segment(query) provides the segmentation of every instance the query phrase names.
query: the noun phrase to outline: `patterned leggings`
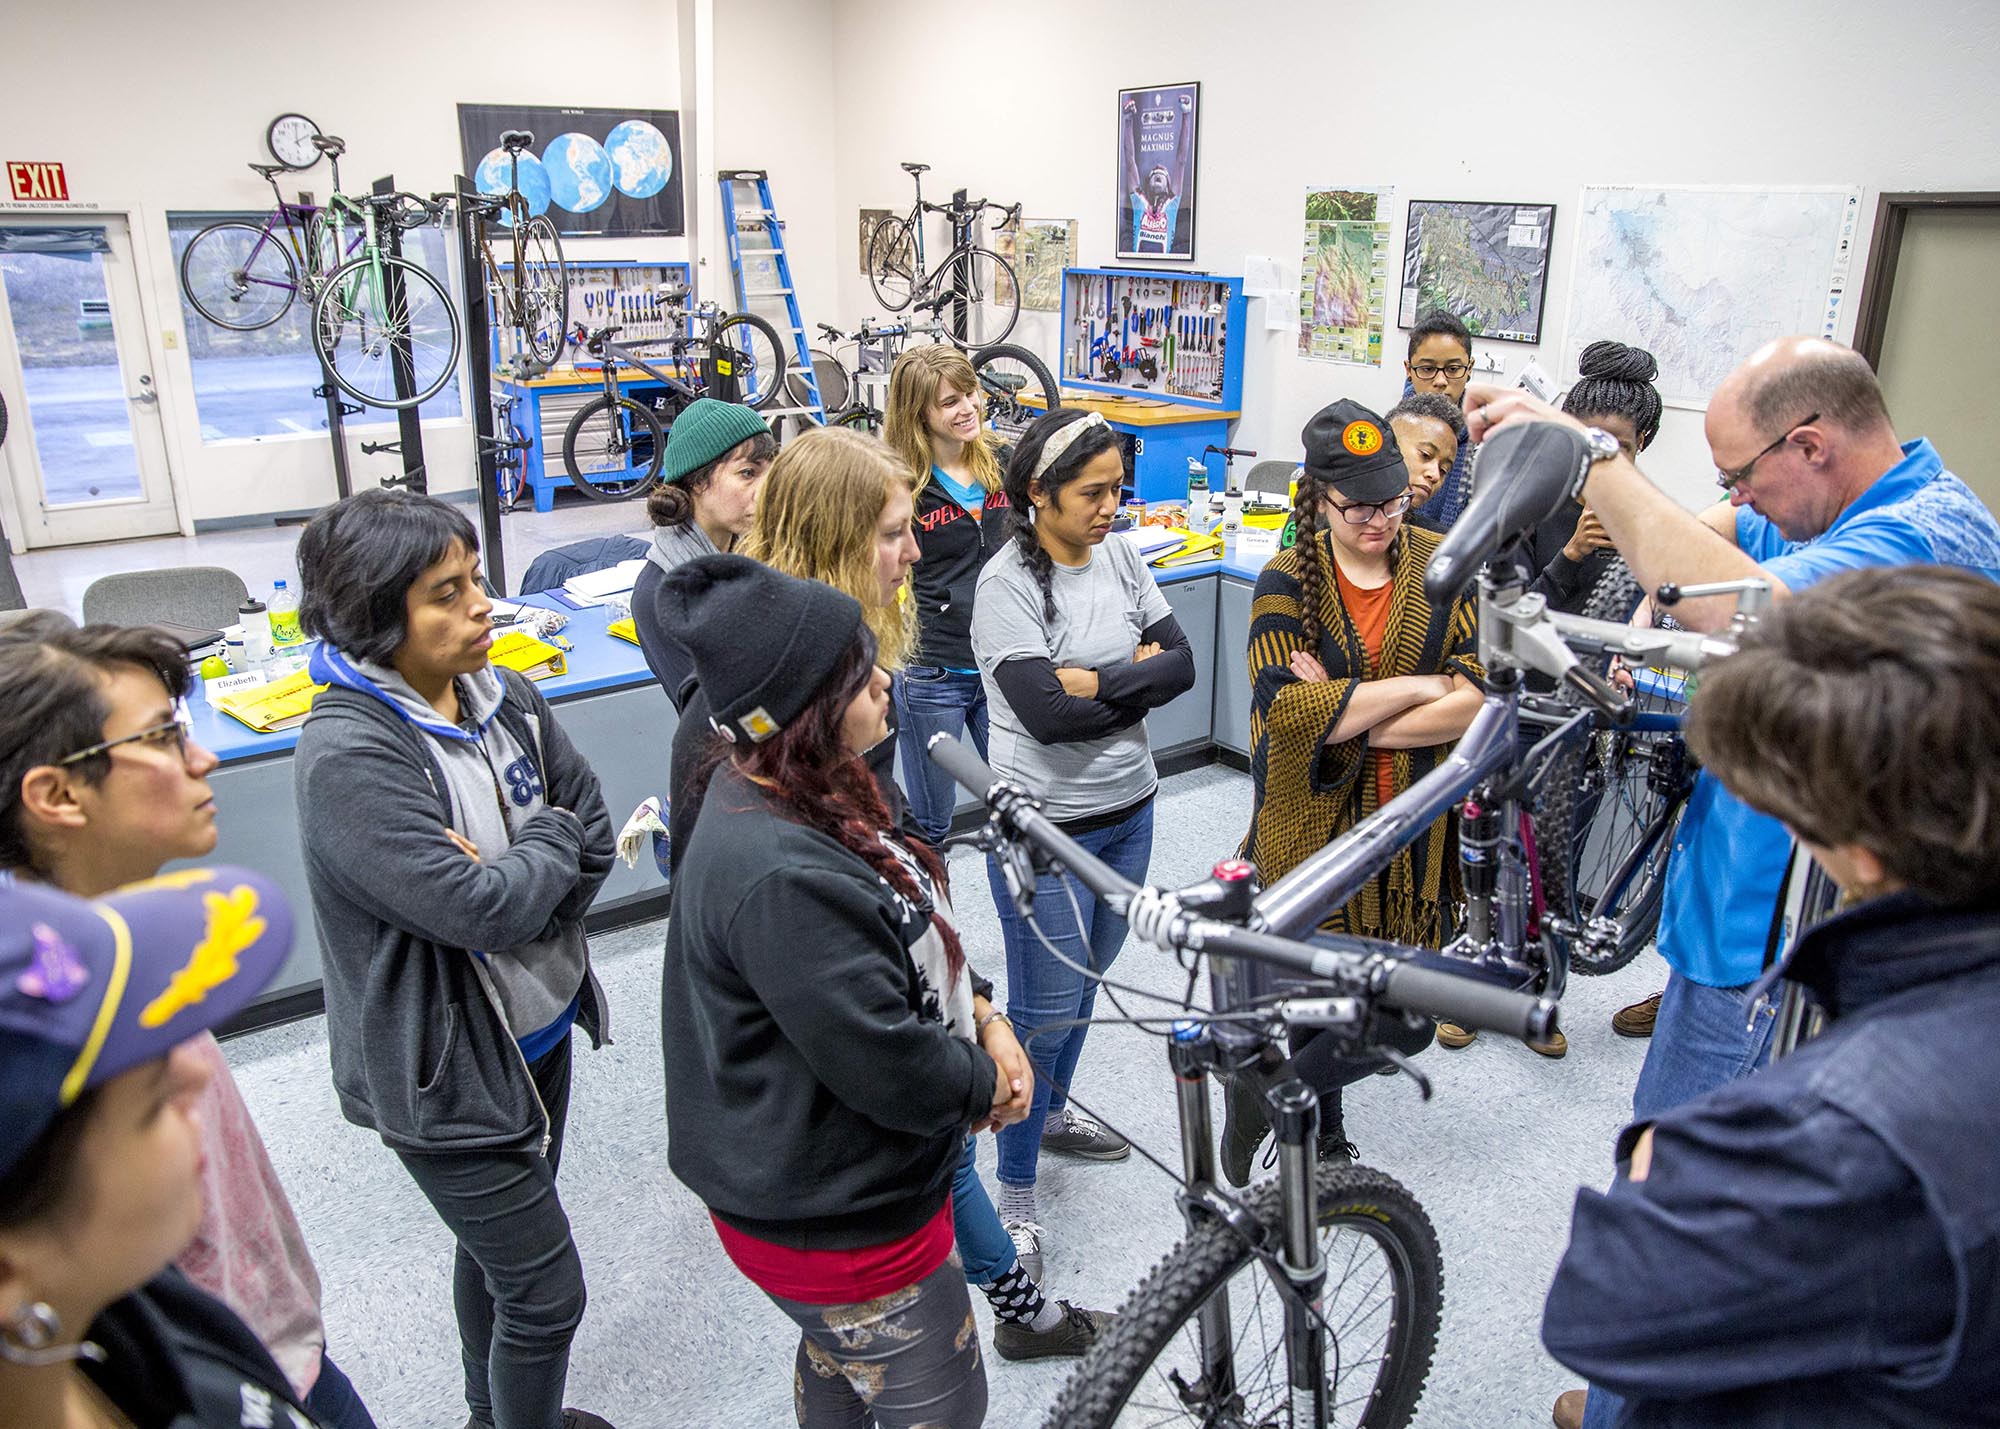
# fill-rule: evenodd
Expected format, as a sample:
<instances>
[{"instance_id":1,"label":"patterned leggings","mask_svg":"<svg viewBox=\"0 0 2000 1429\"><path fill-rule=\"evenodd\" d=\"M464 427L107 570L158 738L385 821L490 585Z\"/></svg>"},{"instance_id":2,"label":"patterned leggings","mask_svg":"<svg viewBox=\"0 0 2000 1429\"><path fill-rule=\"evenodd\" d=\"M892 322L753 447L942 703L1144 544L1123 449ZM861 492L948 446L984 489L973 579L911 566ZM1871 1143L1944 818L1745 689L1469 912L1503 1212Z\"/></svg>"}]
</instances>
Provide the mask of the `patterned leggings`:
<instances>
[{"instance_id":1,"label":"patterned leggings","mask_svg":"<svg viewBox=\"0 0 2000 1429\"><path fill-rule=\"evenodd\" d=\"M871 1301L850 1305L815 1305L769 1297L802 1328L795 1369L795 1409L801 1429L975 1429L985 1421L988 1393L978 1334L959 1257L955 1250L939 1268L918 1282Z\"/></svg>"}]
</instances>

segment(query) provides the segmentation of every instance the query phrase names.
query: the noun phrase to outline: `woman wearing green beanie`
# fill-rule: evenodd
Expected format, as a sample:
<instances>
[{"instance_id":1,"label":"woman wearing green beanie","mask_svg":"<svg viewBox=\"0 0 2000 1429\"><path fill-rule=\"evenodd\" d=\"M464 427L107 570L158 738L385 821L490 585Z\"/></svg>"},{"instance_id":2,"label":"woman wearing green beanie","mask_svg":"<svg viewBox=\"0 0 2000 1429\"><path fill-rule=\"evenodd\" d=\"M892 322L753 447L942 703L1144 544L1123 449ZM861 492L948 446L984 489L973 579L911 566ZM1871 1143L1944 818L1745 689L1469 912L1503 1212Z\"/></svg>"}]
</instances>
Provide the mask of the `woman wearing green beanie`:
<instances>
[{"instance_id":1,"label":"woman wearing green beanie","mask_svg":"<svg viewBox=\"0 0 2000 1429\"><path fill-rule=\"evenodd\" d=\"M631 609L645 661L678 711L684 687L692 673L692 660L680 642L668 634L656 610L661 583L667 573L698 556L729 552L752 525L761 481L778 448L765 420L747 406L701 397L675 416L667 436L662 483L649 496L646 507L656 529L647 565L634 584Z\"/></svg>"}]
</instances>

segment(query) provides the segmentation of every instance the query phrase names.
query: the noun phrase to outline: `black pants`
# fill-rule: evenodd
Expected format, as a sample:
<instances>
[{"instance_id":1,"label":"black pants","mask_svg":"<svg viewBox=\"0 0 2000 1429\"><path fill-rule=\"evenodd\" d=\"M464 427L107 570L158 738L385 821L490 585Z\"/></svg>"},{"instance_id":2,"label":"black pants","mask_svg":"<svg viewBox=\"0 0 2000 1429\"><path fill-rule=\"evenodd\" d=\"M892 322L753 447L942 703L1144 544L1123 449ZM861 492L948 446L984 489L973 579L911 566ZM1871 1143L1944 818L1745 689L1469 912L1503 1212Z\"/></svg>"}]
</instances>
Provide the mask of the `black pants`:
<instances>
[{"instance_id":1,"label":"black pants","mask_svg":"<svg viewBox=\"0 0 2000 1429\"><path fill-rule=\"evenodd\" d=\"M570 1037L529 1067L549 1119L550 1144L546 1158L532 1152L398 1153L403 1164L457 1240L453 1288L462 1352L466 1402L477 1425L499 1429L560 1429L569 1349L587 1303L582 1267L556 1187L571 1081Z\"/></svg>"}]
</instances>

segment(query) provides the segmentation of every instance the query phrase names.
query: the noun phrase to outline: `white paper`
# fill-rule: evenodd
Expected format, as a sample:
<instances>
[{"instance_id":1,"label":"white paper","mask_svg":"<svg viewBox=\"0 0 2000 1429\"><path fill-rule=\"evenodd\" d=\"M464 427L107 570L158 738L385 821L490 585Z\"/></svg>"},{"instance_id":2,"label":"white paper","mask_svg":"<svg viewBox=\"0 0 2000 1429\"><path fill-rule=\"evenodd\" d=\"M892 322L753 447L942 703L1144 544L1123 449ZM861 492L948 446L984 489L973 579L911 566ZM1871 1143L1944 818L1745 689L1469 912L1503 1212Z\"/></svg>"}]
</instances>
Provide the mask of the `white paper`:
<instances>
[{"instance_id":1,"label":"white paper","mask_svg":"<svg viewBox=\"0 0 2000 1429\"><path fill-rule=\"evenodd\" d=\"M1300 324L1298 293L1294 290L1267 300L1264 304L1266 330L1296 334Z\"/></svg>"},{"instance_id":2,"label":"white paper","mask_svg":"<svg viewBox=\"0 0 2000 1429\"><path fill-rule=\"evenodd\" d=\"M1278 259L1250 254L1244 261L1243 292L1248 297L1260 297L1272 299L1296 299L1298 285L1297 268Z\"/></svg>"},{"instance_id":3,"label":"white paper","mask_svg":"<svg viewBox=\"0 0 2000 1429\"><path fill-rule=\"evenodd\" d=\"M1127 541L1143 556L1149 556L1167 548L1178 546L1185 538L1186 533L1163 527L1134 527L1114 533Z\"/></svg>"},{"instance_id":4,"label":"white paper","mask_svg":"<svg viewBox=\"0 0 2000 1429\"><path fill-rule=\"evenodd\" d=\"M564 590L573 598L586 603L601 603L605 597L629 591L634 587L638 575L647 563L643 557L622 562L611 568L575 576L564 582Z\"/></svg>"}]
</instances>

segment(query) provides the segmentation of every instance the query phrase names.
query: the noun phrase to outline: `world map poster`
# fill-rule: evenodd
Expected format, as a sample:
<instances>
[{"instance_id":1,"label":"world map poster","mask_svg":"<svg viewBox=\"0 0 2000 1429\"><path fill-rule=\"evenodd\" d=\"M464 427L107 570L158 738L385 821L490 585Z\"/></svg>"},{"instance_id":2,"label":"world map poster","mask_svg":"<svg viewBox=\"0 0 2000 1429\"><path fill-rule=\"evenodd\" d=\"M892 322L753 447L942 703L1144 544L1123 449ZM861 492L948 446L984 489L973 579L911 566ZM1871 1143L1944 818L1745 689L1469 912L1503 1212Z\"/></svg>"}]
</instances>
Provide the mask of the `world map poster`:
<instances>
[{"instance_id":1,"label":"world map poster","mask_svg":"<svg viewBox=\"0 0 2000 1429\"><path fill-rule=\"evenodd\" d=\"M1442 309L1459 317L1475 337L1530 343L1540 342L1555 205L1411 200L1407 223L1399 327L1411 328L1422 313Z\"/></svg>"},{"instance_id":2,"label":"world map poster","mask_svg":"<svg viewBox=\"0 0 2000 1429\"><path fill-rule=\"evenodd\" d=\"M1394 190L1388 187L1369 189L1312 189L1306 195L1298 355L1313 360L1380 366L1387 296L1387 267L1390 233L1386 216Z\"/></svg>"},{"instance_id":3,"label":"world map poster","mask_svg":"<svg viewBox=\"0 0 2000 1429\"><path fill-rule=\"evenodd\" d=\"M505 105L458 104L464 171L481 194L507 194L513 170L499 137L507 129L533 132L536 140L519 158L518 183L531 215L547 213L562 236L685 235L685 214L681 181L680 126L677 112Z\"/></svg>"},{"instance_id":4,"label":"world map poster","mask_svg":"<svg viewBox=\"0 0 2000 1429\"><path fill-rule=\"evenodd\" d=\"M1563 357L1565 377L1574 377L1583 346L1610 337L1651 351L1660 368L1657 384L1665 401L1676 406L1702 408L1721 379L1766 341L1795 333L1835 336L1861 212L1861 190L1853 187L1684 187L1590 186L1582 191Z\"/></svg>"}]
</instances>

